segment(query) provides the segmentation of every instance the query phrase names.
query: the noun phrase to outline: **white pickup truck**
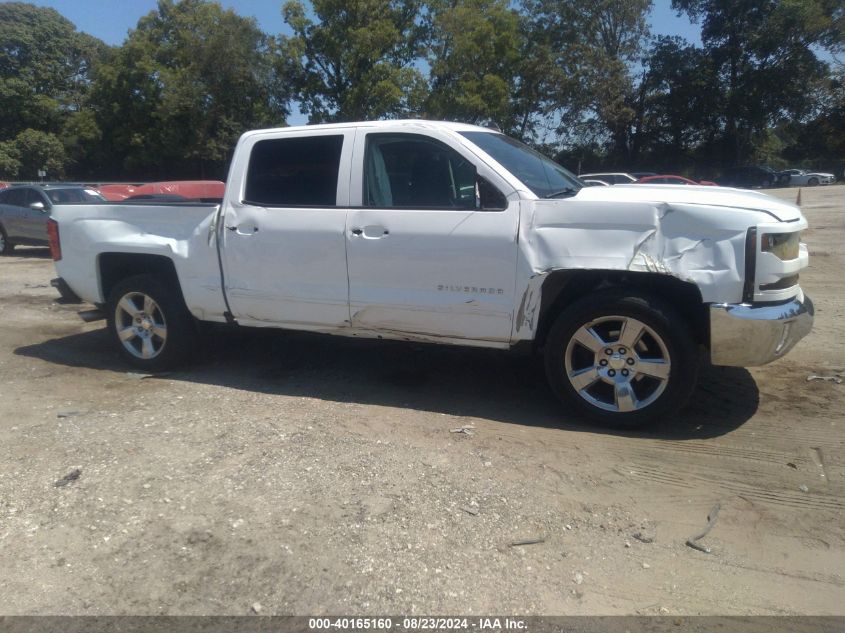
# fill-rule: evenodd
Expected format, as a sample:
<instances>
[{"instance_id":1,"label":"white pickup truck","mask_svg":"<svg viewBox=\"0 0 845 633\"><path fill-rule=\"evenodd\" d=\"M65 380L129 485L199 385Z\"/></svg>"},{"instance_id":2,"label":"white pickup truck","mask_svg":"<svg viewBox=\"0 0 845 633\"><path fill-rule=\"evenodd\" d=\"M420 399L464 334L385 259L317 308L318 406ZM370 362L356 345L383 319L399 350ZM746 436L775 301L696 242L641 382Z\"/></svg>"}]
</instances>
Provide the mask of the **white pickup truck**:
<instances>
[{"instance_id":1,"label":"white pickup truck","mask_svg":"<svg viewBox=\"0 0 845 633\"><path fill-rule=\"evenodd\" d=\"M222 205L56 205L49 221L53 255L61 284L99 309L127 360L151 372L185 361L201 321L371 337L506 349L526 347L543 350L549 384L558 397L579 411L607 424L632 427L670 414L692 394L702 351L717 365L754 366L780 358L811 330L814 308L799 286L799 271L808 265L808 253L799 236L808 224L797 207L761 193L717 187L626 185L587 187L559 165L503 134L471 125L422 121L388 121L281 128L243 134L235 151Z\"/></svg>"}]
</instances>

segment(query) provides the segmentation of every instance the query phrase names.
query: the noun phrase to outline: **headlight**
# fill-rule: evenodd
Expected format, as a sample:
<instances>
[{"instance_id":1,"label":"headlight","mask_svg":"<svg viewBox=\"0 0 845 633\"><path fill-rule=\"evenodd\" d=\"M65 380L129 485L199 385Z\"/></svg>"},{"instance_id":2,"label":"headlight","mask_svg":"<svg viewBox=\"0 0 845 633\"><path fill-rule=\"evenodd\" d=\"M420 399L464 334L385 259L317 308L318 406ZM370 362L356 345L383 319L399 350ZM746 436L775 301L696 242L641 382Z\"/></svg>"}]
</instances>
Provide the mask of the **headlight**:
<instances>
[{"instance_id":1,"label":"headlight","mask_svg":"<svg viewBox=\"0 0 845 633\"><path fill-rule=\"evenodd\" d=\"M761 240L761 250L764 252L769 252L784 261L793 260L799 258L800 232L796 232L789 233L771 233L763 234Z\"/></svg>"}]
</instances>

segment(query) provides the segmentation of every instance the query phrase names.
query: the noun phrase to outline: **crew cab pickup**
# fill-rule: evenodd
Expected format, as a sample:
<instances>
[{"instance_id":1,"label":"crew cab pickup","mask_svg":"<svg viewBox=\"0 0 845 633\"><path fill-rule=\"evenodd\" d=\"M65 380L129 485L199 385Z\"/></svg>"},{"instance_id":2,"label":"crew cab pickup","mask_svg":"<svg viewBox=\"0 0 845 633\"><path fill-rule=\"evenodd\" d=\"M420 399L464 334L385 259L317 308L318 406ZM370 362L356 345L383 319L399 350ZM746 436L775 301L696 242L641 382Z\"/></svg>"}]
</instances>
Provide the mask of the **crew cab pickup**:
<instances>
[{"instance_id":1,"label":"crew cab pickup","mask_svg":"<svg viewBox=\"0 0 845 633\"><path fill-rule=\"evenodd\" d=\"M799 287L799 272L808 265L808 252L799 237L808 224L797 207L758 192L715 187L627 185L587 188L570 172L519 142L492 130L463 124L412 120L334 124L245 132L236 147L222 204L181 204L56 206L50 220L53 255L61 282L102 311L118 348L131 363L154 372L188 359L199 321L503 349L528 347L543 351L550 388L570 407L609 425L633 426L670 415L692 394L701 353L716 365L757 366L784 356L812 327L813 305Z\"/></svg>"}]
</instances>

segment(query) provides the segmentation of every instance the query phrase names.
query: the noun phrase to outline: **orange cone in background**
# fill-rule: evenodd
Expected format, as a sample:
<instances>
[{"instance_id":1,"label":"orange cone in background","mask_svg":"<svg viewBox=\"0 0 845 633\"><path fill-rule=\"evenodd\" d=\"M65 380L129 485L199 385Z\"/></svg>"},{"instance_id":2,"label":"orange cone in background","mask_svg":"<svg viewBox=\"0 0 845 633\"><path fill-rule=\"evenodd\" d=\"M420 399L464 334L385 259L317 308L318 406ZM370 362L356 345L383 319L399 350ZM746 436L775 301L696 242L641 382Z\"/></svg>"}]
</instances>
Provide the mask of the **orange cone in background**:
<instances>
[{"instance_id":1,"label":"orange cone in background","mask_svg":"<svg viewBox=\"0 0 845 633\"><path fill-rule=\"evenodd\" d=\"M801 189L799 186L799 188L795 204L798 206L802 205L801 204Z\"/></svg>"}]
</instances>

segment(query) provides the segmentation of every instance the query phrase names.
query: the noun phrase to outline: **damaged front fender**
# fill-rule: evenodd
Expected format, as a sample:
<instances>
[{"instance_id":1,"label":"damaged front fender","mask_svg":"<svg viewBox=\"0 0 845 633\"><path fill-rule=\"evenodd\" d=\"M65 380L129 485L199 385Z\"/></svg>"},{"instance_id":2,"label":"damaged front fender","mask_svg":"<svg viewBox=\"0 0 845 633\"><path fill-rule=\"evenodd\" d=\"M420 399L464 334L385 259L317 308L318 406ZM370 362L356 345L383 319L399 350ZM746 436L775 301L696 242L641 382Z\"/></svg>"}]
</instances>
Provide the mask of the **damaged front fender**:
<instances>
[{"instance_id":1,"label":"damaged front fender","mask_svg":"<svg viewBox=\"0 0 845 633\"><path fill-rule=\"evenodd\" d=\"M559 270L623 271L667 275L697 286L704 302L739 301L742 295L746 229L760 221L762 213L756 211L703 205L642 202L615 202L611 204L599 201L562 200L541 200L528 203L520 226L521 278L527 281L514 321L514 340L532 339L538 326L543 284L550 273Z\"/></svg>"}]
</instances>

